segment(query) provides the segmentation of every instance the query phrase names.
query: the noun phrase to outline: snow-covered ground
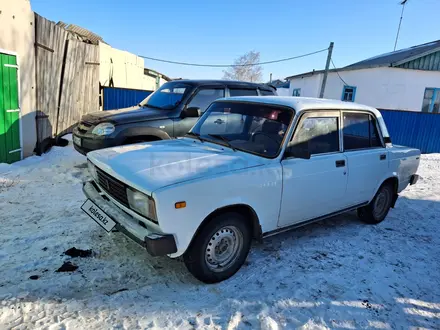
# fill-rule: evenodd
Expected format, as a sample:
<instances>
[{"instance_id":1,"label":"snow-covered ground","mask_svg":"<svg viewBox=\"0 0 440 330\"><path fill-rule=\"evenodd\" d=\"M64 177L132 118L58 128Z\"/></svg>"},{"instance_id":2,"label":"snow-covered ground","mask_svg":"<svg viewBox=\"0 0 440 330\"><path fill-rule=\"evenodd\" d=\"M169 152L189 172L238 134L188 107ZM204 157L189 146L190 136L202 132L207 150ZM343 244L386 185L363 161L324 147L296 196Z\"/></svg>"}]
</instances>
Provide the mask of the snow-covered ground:
<instances>
[{"instance_id":1,"label":"snow-covered ground","mask_svg":"<svg viewBox=\"0 0 440 330\"><path fill-rule=\"evenodd\" d=\"M108 235L79 209L84 199L80 185L88 176L84 157L75 152L71 145L65 148L55 148L43 157L32 157L13 165L0 164L0 328L63 329L129 329L146 328L267 329L290 328L316 329L327 328L351 329L360 328L384 329L407 328L440 328L440 154L423 155L419 172L422 177L418 183L405 191L385 221L377 226L366 225L358 221L354 214L348 214L272 238L254 246L244 267L231 279L216 285L205 285L195 280L186 270L183 263L163 257L151 258L144 250L120 234ZM69 258L62 253L72 247L94 250L91 258ZM79 268L71 273L55 272L66 261L70 261ZM39 276L35 281L29 278L33 275Z\"/></svg>"}]
</instances>

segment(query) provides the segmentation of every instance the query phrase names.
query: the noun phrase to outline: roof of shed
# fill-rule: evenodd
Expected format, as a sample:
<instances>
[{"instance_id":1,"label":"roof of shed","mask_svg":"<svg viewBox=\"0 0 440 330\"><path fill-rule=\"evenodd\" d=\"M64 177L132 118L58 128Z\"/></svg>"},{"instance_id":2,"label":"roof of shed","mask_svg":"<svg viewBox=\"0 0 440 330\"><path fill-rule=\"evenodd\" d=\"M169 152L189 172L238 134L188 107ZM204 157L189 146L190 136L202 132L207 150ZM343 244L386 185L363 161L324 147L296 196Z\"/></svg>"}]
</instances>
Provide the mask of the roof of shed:
<instances>
[{"instance_id":1,"label":"roof of shed","mask_svg":"<svg viewBox=\"0 0 440 330\"><path fill-rule=\"evenodd\" d=\"M70 24L60 21L56 24L56 25L66 30L73 37L84 42L96 45L98 45L100 41L105 43L103 39L98 35L86 29L81 27L74 24Z\"/></svg>"},{"instance_id":2,"label":"roof of shed","mask_svg":"<svg viewBox=\"0 0 440 330\"><path fill-rule=\"evenodd\" d=\"M440 40L431 42L387 53L376 56L357 62L342 68L334 69L330 69L328 72L354 70L381 67L393 67L401 65L405 63L440 51ZM322 73L326 70L314 70L312 71L290 76L285 79L288 79L313 75L316 74Z\"/></svg>"}]
</instances>

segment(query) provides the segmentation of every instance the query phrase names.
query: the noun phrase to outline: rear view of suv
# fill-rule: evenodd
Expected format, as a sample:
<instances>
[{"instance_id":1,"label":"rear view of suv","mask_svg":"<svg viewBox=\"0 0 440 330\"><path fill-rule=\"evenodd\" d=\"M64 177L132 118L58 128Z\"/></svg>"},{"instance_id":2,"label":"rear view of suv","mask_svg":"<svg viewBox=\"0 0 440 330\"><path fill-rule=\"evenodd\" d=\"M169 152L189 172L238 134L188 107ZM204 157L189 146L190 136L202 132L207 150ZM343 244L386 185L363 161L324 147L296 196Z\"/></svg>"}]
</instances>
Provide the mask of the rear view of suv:
<instances>
[{"instance_id":1,"label":"rear view of suv","mask_svg":"<svg viewBox=\"0 0 440 330\"><path fill-rule=\"evenodd\" d=\"M183 136L192 128L200 116L212 102L219 98L238 96L265 96L276 95L275 89L271 86L244 82L213 80L175 80L167 83L150 95L137 106L125 109L97 112L84 115L73 132L73 140L75 149L80 153L85 154L90 151L125 144L168 139ZM219 119L216 123L221 126L227 124Z\"/></svg>"}]
</instances>

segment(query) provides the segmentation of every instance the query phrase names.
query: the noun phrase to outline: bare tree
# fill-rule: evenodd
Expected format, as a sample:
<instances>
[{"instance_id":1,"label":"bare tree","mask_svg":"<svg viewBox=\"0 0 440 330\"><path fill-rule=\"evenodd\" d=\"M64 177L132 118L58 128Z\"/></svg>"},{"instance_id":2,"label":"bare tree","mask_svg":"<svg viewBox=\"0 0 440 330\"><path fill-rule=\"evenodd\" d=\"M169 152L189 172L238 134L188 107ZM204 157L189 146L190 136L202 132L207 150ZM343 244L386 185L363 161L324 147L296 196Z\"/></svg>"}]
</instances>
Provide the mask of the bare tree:
<instances>
[{"instance_id":1,"label":"bare tree","mask_svg":"<svg viewBox=\"0 0 440 330\"><path fill-rule=\"evenodd\" d=\"M260 62L260 52L251 51L241 56L234 61L234 65L238 65L229 68L223 71L224 74L223 79L230 80L236 80L252 82L262 82L262 67L259 65L254 65Z\"/></svg>"}]
</instances>

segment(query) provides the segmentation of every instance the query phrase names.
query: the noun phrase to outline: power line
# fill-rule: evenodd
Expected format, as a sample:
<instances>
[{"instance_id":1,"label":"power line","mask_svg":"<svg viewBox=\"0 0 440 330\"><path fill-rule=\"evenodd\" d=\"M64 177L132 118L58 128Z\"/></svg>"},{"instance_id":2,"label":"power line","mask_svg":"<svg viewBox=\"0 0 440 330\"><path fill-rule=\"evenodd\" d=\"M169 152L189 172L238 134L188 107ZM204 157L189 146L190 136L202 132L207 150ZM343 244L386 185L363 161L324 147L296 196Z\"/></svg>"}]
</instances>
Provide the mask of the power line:
<instances>
[{"instance_id":1,"label":"power line","mask_svg":"<svg viewBox=\"0 0 440 330\"><path fill-rule=\"evenodd\" d=\"M297 56L286 58L275 60L256 63L242 64L204 64L194 63L182 62L167 60L156 58L141 55L137 55L142 58L160 62L175 64L188 66L207 67L245 67L261 65L276 63L300 58L313 55L321 52L328 51L328 48L324 49L305 54Z\"/></svg>"},{"instance_id":2,"label":"power line","mask_svg":"<svg viewBox=\"0 0 440 330\"><path fill-rule=\"evenodd\" d=\"M343 79L340 75L339 72L338 72L336 67L332 59L331 58L331 62L335 70L335 71L340 79L344 84L344 85L348 86L348 85Z\"/></svg>"}]
</instances>

